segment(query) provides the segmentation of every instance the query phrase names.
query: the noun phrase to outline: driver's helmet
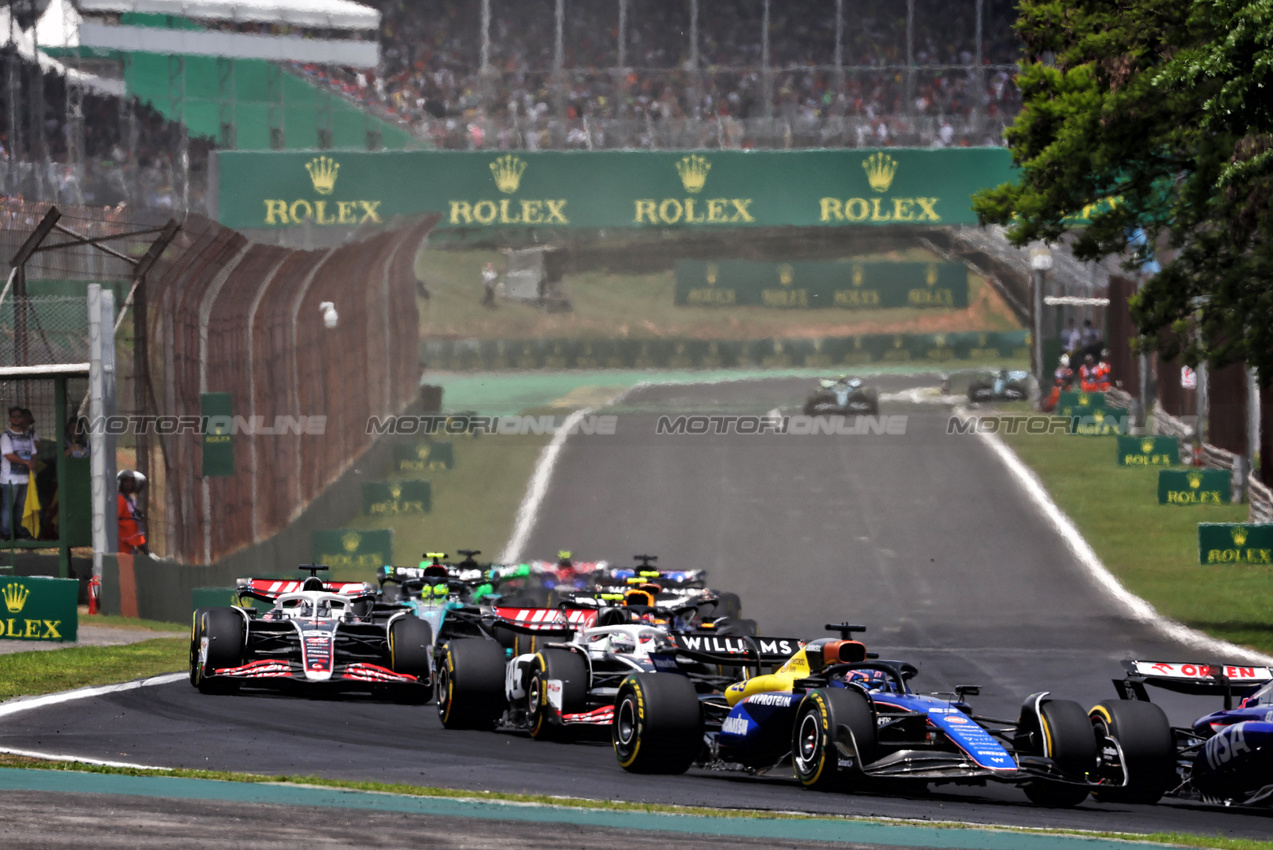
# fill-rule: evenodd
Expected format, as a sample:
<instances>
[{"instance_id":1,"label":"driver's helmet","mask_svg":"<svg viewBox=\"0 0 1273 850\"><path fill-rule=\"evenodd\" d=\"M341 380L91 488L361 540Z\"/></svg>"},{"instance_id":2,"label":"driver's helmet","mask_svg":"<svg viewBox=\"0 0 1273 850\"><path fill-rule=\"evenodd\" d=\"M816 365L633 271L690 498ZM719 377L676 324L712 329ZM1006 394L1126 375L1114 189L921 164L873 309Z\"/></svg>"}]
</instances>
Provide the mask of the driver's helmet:
<instances>
[{"instance_id":1,"label":"driver's helmet","mask_svg":"<svg viewBox=\"0 0 1273 850\"><path fill-rule=\"evenodd\" d=\"M556 566L559 574L563 576L573 576L575 570L572 558L572 552L568 550L560 550L558 553L558 560Z\"/></svg>"},{"instance_id":2,"label":"driver's helmet","mask_svg":"<svg viewBox=\"0 0 1273 850\"><path fill-rule=\"evenodd\" d=\"M861 686L870 691L882 691L891 690L888 679L882 671L871 669L850 670L845 674L844 678L847 683L853 683Z\"/></svg>"},{"instance_id":3,"label":"driver's helmet","mask_svg":"<svg viewBox=\"0 0 1273 850\"><path fill-rule=\"evenodd\" d=\"M316 616L320 618L328 618L332 616L331 600L323 599L317 602L316 609Z\"/></svg>"},{"instance_id":4,"label":"driver's helmet","mask_svg":"<svg viewBox=\"0 0 1273 850\"><path fill-rule=\"evenodd\" d=\"M636 649L636 644L634 640L630 635L620 632L615 632L609 637L608 644L608 651L615 653L633 653Z\"/></svg>"}]
</instances>

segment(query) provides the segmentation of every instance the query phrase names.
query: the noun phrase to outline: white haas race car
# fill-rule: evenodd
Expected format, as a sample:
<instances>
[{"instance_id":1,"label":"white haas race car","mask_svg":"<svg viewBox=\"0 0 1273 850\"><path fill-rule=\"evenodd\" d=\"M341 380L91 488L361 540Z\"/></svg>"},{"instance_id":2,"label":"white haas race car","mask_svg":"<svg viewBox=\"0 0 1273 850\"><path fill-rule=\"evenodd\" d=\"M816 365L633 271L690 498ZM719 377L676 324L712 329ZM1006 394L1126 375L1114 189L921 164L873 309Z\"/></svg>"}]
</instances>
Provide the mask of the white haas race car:
<instances>
[{"instance_id":1,"label":"white haas race car","mask_svg":"<svg viewBox=\"0 0 1273 850\"><path fill-rule=\"evenodd\" d=\"M615 698L622 681L631 673L655 671L650 652L667 652L672 644L666 628L638 622L596 627L598 608L496 608L490 638L467 638L448 641L438 659L437 706L442 723L447 729L465 728L492 729L498 727L528 731L534 739L561 738L591 728L604 735L612 723Z\"/></svg>"},{"instance_id":2,"label":"white haas race car","mask_svg":"<svg viewBox=\"0 0 1273 850\"><path fill-rule=\"evenodd\" d=\"M190 650L190 682L203 693L236 693L242 686L362 691L411 703L425 703L432 697L431 629L427 623L398 606L387 612L377 608L375 588L364 582L324 582L315 575L326 566L301 566L312 575L304 580L239 579L236 584L240 606L199 608L194 614ZM262 615L244 604L248 599L268 602L273 606Z\"/></svg>"}]
</instances>

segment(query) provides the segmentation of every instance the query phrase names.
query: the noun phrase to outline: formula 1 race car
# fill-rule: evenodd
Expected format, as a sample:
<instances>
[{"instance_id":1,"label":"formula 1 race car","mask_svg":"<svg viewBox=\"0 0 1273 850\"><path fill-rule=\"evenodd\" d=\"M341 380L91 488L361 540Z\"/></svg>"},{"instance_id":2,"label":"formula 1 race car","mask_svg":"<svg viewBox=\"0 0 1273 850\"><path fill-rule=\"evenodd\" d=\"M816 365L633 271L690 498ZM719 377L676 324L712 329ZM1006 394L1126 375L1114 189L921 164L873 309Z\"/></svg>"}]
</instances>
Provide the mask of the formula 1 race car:
<instances>
[{"instance_id":1,"label":"formula 1 race car","mask_svg":"<svg viewBox=\"0 0 1273 850\"><path fill-rule=\"evenodd\" d=\"M629 772L675 774L695 765L763 772L790 761L801 784L822 790L844 782L887 786L889 781L977 784L993 781L1019 784L1033 802L1051 806L1075 806L1112 778L1100 774L1100 746L1119 746L1107 737L1098 741L1081 705L1040 692L1026 699L1016 723L976 716L965 699L980 692L975 686L958 686L952 694L918 694L908 685L918 670L906 662L868 659L864 644L847 638L864 627L843 624L826 626L842 636L816 640L797 650L775 673L754 675L717 693L703 693L683 676L632 674L619 687L611 738L620 765ZM703 663L729 656L716 648L687 654Z\"/></svg>"},{"instance_id":2,"label":"formula 1 race car","mask_svg":"<svg viewBox=\"0 0 1273 850\"><path fill-rule=\"evenodd\" d=\"M190 682L203 693L235 693L243 685L262 687L308 687L334 690L365 691L411 703L425 703L431 698L434 683L431 658L432 633L428 624L405 610L379 611L371 584L360 582L325 582L316 575L327 566L309 565L300 567L311 575L303 580L239 579L236 584L239 606L200 608L194 612L190 650ZM252 599L272 605L263 615L245 604Z\"/></svg>"},{"instance_id":3,"label":"formula 1 race car","mask_svg":"<svg viewBox=\"0 0 1273 850\"><path fill-rule=\"evenodd\" d=\"M598 619L619 608L569 607L569 601L560 608L495 608L490 639L470 638L449 641L440 651L437 707L445 728L504 728L528 731L533 738L565 737L569 732L592 730L605 734L612 722L615 697L621 682L632 672L653 673L661 664L693 679L697 686L715 692L737 677L732 669L724 672L715 664L697 664L685 658L679 666L671 661L681 645L697 646L706 641L731 640L711 634L672 632L667 625L652 625L637 618L605 626Z\"/></svg>"},{"instance_id":4,"label":"formula 1 race car","mask_svg":"<svg viewBox=\"0 0 1273 850\"><path fill-rule=\"evenodd\" d=\"M1095 796L1100 801L1153 803L1165 794L1223 805L1267 805L1273 801L1273 669L1266 667L1174 663L1124 660L1125 678L1113 680L1121 699L1094 706L1089 715L1098 733L1117 740L1122 747L1102 754L1118 772L1125 772L1133 788L1101 790ZM1149 700L1146 684L1183 694L1223 696L1223 709L1199 717L1189 728L1172 728L1164 712Z\"/></svg>"},{"instance_id":5,"label":"formula 1 race car","mask_svg":"<svg viewBox=\"0 0 1273 850\"><path fill-rule=\"evenodd\" d=\"M672 606L682 603L692 603L703 617L728 618L740 624L739 633L755 634L755 622L741 618L741 600L736 593L707 588L707 570L671 570L655 568L654 563L659 556L637 555L633 559L639 563L632 567L602 567L592 572L592 588L599 593L625 593L632 588L645 587L655 595L655 600L659 605Z\"/></svg>"},{"instance_id":6,"label":"formula 1 race car","mask_svg":"<svg viewBox=\"0 0 1273 850\"><path fill-rule=\"evenodd\" d=\"M827 415L879 415L878 389L865 387L860 379L842 376L835 380L824 379L819 381L818 386L805 402L803 411L806 416Z\"/></svg>"},{"instance_id":7,"label":"formula 1 race car","mask_svg":"<svg viewBox=\"0 0 1273 850\"><path fill-rule=\"evenodd\" d=\"M994 373L983 373L973 378L968 387L968 397L971 402L1006 401L1014 401L1027 400L1030 396L1029 371L1020 371L1001 370Z\"/></svg>"}]
</instances>

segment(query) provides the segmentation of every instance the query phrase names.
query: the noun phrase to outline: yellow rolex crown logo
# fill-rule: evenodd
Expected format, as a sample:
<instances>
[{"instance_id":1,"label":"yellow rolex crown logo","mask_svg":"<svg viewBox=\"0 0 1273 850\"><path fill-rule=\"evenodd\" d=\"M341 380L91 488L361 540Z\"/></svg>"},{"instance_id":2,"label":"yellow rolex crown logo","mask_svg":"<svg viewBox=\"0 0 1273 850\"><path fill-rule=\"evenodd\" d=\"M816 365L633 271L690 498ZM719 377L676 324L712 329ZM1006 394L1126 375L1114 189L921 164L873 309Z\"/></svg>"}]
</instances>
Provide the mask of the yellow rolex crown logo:
<instances>
[{"instance_id":1,"label":"yellow rolex crown logo","mask_svg":"<svg viewBox=\"0 0 1273 850\"><path fill-rule=\"evenodd\" d=\"M353 552L357 550L361 541L361 535L355 532L349 532L341 537L343 548L348 552Z\"/></svg>"},{"instance_id":2,"label":"yellow rolex crown logo","mask_svg":"<svg viewBox=\"0 0 1273 850\"><path fill-rule=\"evenodd\" d=\"M718 264L714 263L708 263L706 266L706 270L705 274L706 278L706 282L710 285L714 285L717 281L719 272Z\"/></svg>"},{"instance_id":3,"label":"yellow rolex crown logo","mask_svg":"<svg viewBox=\"0 0 1273 850\"><path fill-rule=\"evenodd\" d=\"M1105 417L1104 412L1099 409L1094 411L1094 418L1097 423L1102 423Z\"/></svg>"},{"instance_id":4,"label":"yellow rolex crown logo","mask_svg":"<svg viewBox=\"0 0 1273 850\"><path fill-rule=\"evenodd\" d=\"M861 163L866 172L868 182L872 190L879 192L884 192L888 190L894 178L898 165L897 161L885 153L876 152Z\"/></svg>"},{"instance_id":5,"label":"yellow rolex crown logo","mask_svg":"<svg viewBox=\"0 0 1273 850\"><path fill-rule=\"evenodd\" d=\"M858 265L854 265L852 272L851 282L854 287L859 287L863 283L864 277L864 271L862 267Z\"/></svg>"},{"instance_id":6,"label":"yellow rolex crown logo","mask_svg":"<svg viewBox=\"0 0 1273 850\"><path fill-rule=\"evenodd\" d=\"M935 285L938 279L938 272L936 264L928 264L926 271L926 284L931 287L931 286Z\"/></svg>"},{"instance_id":7,"label":"yellow rolex crown logo","mask_svg":"<svg viewBox=\"0 0 1273 850\"><path fill-rule=\"evenodd\" d=\"M1192 471L1187 474L1187 479L1190 487L1196 489L1200 487L1202 479L1202 475L1200 472Z\"/></svg>"},{"instance_id":8,"label":"yellow rolex crown logo","mask_svg":"<svg viewBox=\"0 0 1273 850\"><path fill-rule=\"evenodd\" d=\"M985 347L987 343L988 336L984 333L979 334L979 347Z\"/></svg>"},{"instance_id":9,"label":"yellow rolex crown logo","mask_svg":"<svg viewBox=\"0 0 1273 850\"><path fill-rule=\"evenodd\" d=\"M1243 526L1235 526L1231 533L1233 541L1237 546L1241 546L1245 544L1248 536L1248 530Z\"/></svg>"},{"instance_id":10,"label":"yellow rolex crown logo","mask_svg":"<svg viewBox=\"0 0 1273 850\"><path fill-rule=\"evenodd\" d=\"M1086 394L1079 396L1078 402L1080 406L1090 406L1091 402L1088 396Z\"/></svg>"},{"instance_id":11,"label":"yellow rolex crown logo","mask_svg":"<svg viewBox=\"0 0 1273 850\"><path fill-rule=\"evenodd\" d=\"M307 163L305 167L310 176L314 190L321 195L330 195L334 190L339 164L329 157L325 156L319 156Z\"/></svg>"},{"instance_id":12,"label":"yellow rolex crown logo","mask_svg":"<svg viewBox=\"0 0 1273 850\"><path fill-rule=\"evenodd\" d=\"M1154 441L1150 439L1142 440L1141 447L1142 453L1148 454L1152 452L1155 445Z\"/></svg>"},{"instance_id":13,"label":"yellow rolex crown logo","mask_svg":"<svg viewBox=\"0 0 1273 850\"><path fill-rule=\"evenodd\" d=\"M391 496L394 500L398 500L400 498L402 491L402 485L395 483L390 485L389 491Z\"/></svg>"},{"instance_id":14,"label":"yellow rolex crown logo","mask_svg":"<svg viewBox=\"0 0 1273 850\"><path fill-rule=\"evenodd\" d=\"M29 591L24 585L13 583L6 585L3 591L4 600L7 610L11 613L17 613L22 610L29 595Z\"/></svg>"},{"instance_id":15,"label":"yellow rolex crown logo","mask_svg":"<svg viewBox=\"0 0 1273 850\"><path fill-rule=\"evenodd\" d=\"M937 334L934 339L936 346L940 347L944 347L946 343L946 339L944 334Z\"/></svg>"},{"instance_id":16,"label":"yellow rolex crown logo","mask_svg":"<svg viewBox=\"0 0 1273 850\"><path fill-rule=\"evenodd\" d=\"M521 178L528 164L515 155L507 154L496 159L490 166L498 190L506 194L511 194L519 188Z\"/></svg>"},{"instance_id":17,"label":"yellow rolex crown logo","mask_svg":"<svg viewBox=\"0 0 1273 850\"><path fill-rule=\"evenodd\" d=\"M893 347L896 349L900 349L903 344L903 337L899 335L895 335L893 341Z\"/></svg>"},{"instance_id":18,"label":"yellow rolex crown logo","mask_svg":"<svg viewBox=\"0 0 1273 850\"><path fill-rule=\"evenodd\" d=\"M704 156L693 154L684 157L676 163L676 169L682 181L685 190L690 193L699 193L704 187L708 172L712 166Z\"/></svg>"},{"instance_id":19,"label":"yellow rolex crown logo","mask_svg":"<svg viewBox=\"0 0 1273 850\"><path fill-rule=\"evenodd\" d=\"M790 286L794 279L794 270L792 266L784 263L780 265L778 269L779 275L779 281L782 286Z\"/></svg>"}]
</instances>

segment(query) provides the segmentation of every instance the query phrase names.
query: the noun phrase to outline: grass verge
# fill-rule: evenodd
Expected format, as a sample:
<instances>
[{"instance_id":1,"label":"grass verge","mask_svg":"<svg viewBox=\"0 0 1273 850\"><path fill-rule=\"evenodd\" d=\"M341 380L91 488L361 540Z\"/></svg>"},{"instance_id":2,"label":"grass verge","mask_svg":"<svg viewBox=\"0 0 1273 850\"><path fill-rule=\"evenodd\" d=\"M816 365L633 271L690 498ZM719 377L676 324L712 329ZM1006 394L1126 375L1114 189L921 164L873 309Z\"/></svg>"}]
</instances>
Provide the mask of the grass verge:
<instances>
[{"instance_id":1,"label":"grass verge","mask_svg":"<svg viewBox=\"0 0 1273 850\"><path fill-rule=\"evenodd\" d=\"M1221 850L1273 850L1273 842L1171 833L1140 834L1053 829L1019 829L1008 826L985 826L960 822L812 815L786 811L724 809L521 794L364 782L353 782L317 777L269 776L197 770L152 771L81 764L72 762L51 762L0 753L0 766L12 768L59 770L130 776L163 776L233 782L284 784L419 797L474 800L552 806L566 808L668 814L705 817L777 820L828 820L920 826L935 828L1064 835L1179 846L1214 848Z\"/></svg>"},{"instance_id":2,"label":"grass verge","mask_svg":"<svg viewBox=\"0 0 1273 850\"><path fill-rule=\"evenodd\" d=\"M1117 466L1116 438L1061 435L1028 435L1020 433L1002 438L1039 477L1057 504L1074 522L1107 568L1133 593L1149 602L1162 614L1214 636L1273 654L1273 626L1267 615L1273 596L1273 568L1264 566L1205 566L1198 564L1198 522L1246 522L1249 513L1246 505L1161 506L1157 501L1157 469Z\"/></svg>"},{"instance_id":3,"label":"grass verge","mask_svg":"<svg viewBox=\"0 0 1273 850\"><path fill-rule=\"evenodd\" d=\"M21 652L0 656L0 700L23 696L53 693L86 687L111 684L180 671L187 667L190 642L186 637L171 637L144 641L124 646L96 647L92 646L74 647L53 651Z\"/></svg>"}]
</instances>

